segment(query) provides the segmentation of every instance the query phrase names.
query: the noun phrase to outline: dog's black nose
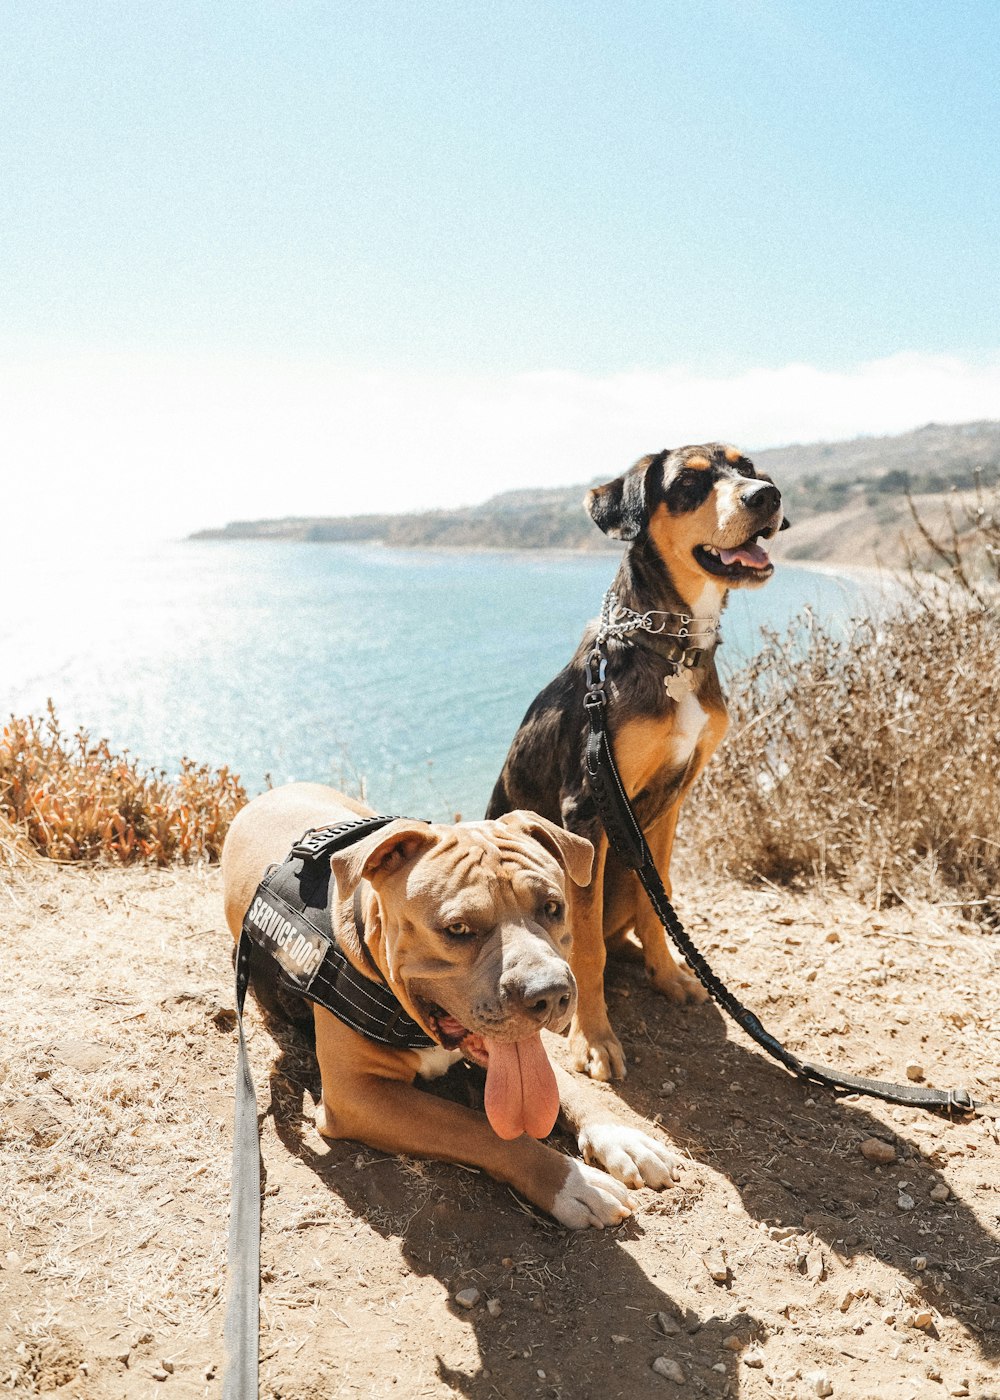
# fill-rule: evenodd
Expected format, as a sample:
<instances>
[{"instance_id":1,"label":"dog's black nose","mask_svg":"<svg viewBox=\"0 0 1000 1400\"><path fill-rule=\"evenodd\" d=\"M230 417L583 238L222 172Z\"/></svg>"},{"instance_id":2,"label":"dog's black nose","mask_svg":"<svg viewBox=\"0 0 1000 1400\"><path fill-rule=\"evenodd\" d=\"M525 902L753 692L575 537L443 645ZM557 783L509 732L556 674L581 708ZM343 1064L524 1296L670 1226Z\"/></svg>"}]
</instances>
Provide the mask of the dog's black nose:
<instances>
[{"instance_id":1,"label":"dog's black nose","mask_svg":"<svg viewBox=\"0 0 1000 1400\"><path fill-rule=\"evenodd\" d=\"M741 499L744 506L769 517L780 508L781 502L780 492L773 484L765 482L756 482L749 485L743 490Z\"/></svg>"}]
</instances>

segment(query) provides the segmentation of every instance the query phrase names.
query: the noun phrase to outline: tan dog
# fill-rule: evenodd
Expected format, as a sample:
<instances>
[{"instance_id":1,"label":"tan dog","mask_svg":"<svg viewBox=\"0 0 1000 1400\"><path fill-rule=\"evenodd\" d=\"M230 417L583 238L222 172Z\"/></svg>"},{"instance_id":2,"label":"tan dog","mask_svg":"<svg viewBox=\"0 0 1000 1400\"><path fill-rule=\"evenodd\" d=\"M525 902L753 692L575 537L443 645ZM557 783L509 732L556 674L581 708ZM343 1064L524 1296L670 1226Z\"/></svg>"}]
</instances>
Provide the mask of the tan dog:
<instances>
[{"instance_id":1,"label":"tan dog","mask_svg":"<svg viewBox=\"0 0 1000 1400\"><path fill-rule=\"evenodd\" d=\"M676 1161L660 1142L617 1120L601 1107L589 1086L550 1064L539 1031L562 1031L576 1008L576 986L567 961L571 941L566 916L565 876L578 887L589 881L593 854L590 843L531 813L514 811L499 820L443 825L398 820L330 857L335 883L331 885L331 909L337 942L355 970L374 980L369 955L402 1008L436 1043L429 1050L395 1050L364 1037L319 1005L312 1005L323 1094L316 1125L326 1137L354 1139L376 1148L479 1166L569 1227L612 1225L632 1212L626 1186L663 1187L675 1178ZM263 793L238 814L228 834L222 856L227 921L235 939L263 874L308 829L373 814L329 787L296 784ZM462 1057L487 1067L486 1115L416 1089L414 1079L436 1077ZM537 1140L551 1131L560 1108L586 1159L607 1169L582 1164ZM353 911L358 888L365 953Z\"/></svg>"},{"instance_id":2,"label":"tan dog","mask_svg":"<svg viewBox=\"0 0 1000 1400\"><path fill-rule=\"evenodd\" d=\"M715 663L719 619L730 589L759 587L774 571L763 544L786 525L777 487L733 446L709 443L646 456L620 477L589 492L585 505L600 530L627 543L613 587L619 616L647 615L649 627L606 640L608 723L618 767L668 893L670 860L681 803L726 732L728 717ZM533 700L515 736L486 813L495 820L511 809L529 808L589 839L595 848L594 878L586 887L570 891L574 970L579 986L578 1010L570 1034L575 1065L598 1080L624 1075L625 1056L608 1018L603 988L606 947L642 955L652 987L674 1001L702 1000L707 996L697 979L673 959L658 921L637 880L609 848L585 772L585 666L598 628L589 626L570 664Z\"/></svg>"}]
</instances>

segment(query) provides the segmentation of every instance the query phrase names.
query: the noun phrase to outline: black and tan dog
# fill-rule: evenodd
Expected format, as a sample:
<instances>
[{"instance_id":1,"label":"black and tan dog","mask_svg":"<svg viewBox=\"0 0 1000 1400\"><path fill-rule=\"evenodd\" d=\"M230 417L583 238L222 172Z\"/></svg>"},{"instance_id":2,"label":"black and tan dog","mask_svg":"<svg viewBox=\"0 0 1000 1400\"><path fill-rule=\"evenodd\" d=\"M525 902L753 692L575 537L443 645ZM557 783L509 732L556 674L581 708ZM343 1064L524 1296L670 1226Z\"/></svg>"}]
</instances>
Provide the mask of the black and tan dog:
<instances>
[{"instance_id":1,"label":"black and tan dog","mask_svg":"<svg viewBox=\"0 0 1000 1400\"><path fill-rule=\"evenodd\" d=\"M567 959L571 939L566 914L566 888L589 880L593 852L588 842L532 813L512 813L496 821L436 824L397 819L330 857L333 877L329 906L336 943L364 985L385 988L424 1034L425 1049L393 1048L364 1035L321 1005L312 1005L322 1093L316 1126L329 1138L351 1138L377 1148L480 1166L569 1227L612 1225L631 1213L627 1186L665 1187L674 1178L676 1161L661 1142L616 1118L590 1087L548 1060L540 1032L564 1030L575 1004L576 989ZM372 815L371 811L332 789L313 784L294 784L263 793L240 812L228 832L222 855L226 916L235 939L267 868L281 860L305 830ZM416 1089L416 1078L435 1078L462 1057L486 1067L485 1115ZM539 1141L551 1131L558 1113L575 1135L588 1166Z\"/></svg>"},{"instance_id":2,"label":"black and tan dog","mask_svg":"<svg viewBox=\"0 0 1000 1400\"><path fill-rule=\"evenodd\" d=\"M774 570L762 543L786 525L777 488L739 450L719 443L663 451L640 459L626 474L588 493L585 507L605 534L628 542L613 588L610 621L649 613L648 625L629 632L608 630L605 641L610 736L622 777L669 893L669 864L679 811L685 795L725 734L728 718L714 659L719 618L730 589L761 586ZM536 697L517 732L487 809L490 819L516 808L531 809L594 843L596 857L592 882L570 892L573 959L580 997L570 1033L574 1064L598 1080L624 1075L625 1058L607 1015L603 985L606 945L635 948L628 935L637 937L652 985L674 1001L702 1000L706 994L691 973L676 964L636 877L611 853L585 777L585 664L597 634L597 623L589 626L571 663ZM677 656L692 657L684 648L694 648L696 666L677 665Z\"/></svg>"}]
</instances>

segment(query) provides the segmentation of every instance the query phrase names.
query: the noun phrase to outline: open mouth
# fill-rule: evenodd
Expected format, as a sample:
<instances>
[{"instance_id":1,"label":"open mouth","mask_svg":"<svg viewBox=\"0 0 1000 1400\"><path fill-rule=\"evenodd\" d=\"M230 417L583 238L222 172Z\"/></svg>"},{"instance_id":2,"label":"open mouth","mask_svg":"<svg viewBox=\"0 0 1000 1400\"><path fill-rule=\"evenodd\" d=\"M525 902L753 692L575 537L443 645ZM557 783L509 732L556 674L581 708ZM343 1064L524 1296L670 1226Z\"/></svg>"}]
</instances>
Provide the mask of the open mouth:
<instances>
[{"instance_id":1,"label":"open mouth","mask_svg":"<svg viewBox=\"0 0 1000 1400\"><path fill-rule=\"evenodd\" d=\"M482 1066L486 1066L489 1058L486 1043L481 1036L471 1031L437 1004L429 1004L424 1009L434 1035L445 1049L451 1050L460 1049L465 1057Z\"/></svg>"},{"instance_id":2,"label":"open mouth","mask_svg":"<svg viewBox=\"0 0 1000 1400\"><path fill-rule=\"evenodd\" d=\"M539 1033L533 1032L516 1041L488 1038L472 1032L437 1004L429 1004L424 1008L433 1033L445 1048L459 1050L464 1057L485 1068L487 1076L484 1097L486 1115L494 1131L506 1141L525 1135L542 1139L553 1129L559 1110L558 1085Z\"/></svg>"},{"instance_id":3,"label":"open mouth","mask_svg":"<svg viewBox=\"0 0 1000 1400\"><path fill-rule=\"evenodd\" d=\"M759 542L759 537L763 532L757 531L738 546L733 548L721 548L711 545L697 545L693 551L694 558L701 568L710 574L730 582L763 581L773 573L773 565L766 551Z\"/></svg>"}]
</instances>

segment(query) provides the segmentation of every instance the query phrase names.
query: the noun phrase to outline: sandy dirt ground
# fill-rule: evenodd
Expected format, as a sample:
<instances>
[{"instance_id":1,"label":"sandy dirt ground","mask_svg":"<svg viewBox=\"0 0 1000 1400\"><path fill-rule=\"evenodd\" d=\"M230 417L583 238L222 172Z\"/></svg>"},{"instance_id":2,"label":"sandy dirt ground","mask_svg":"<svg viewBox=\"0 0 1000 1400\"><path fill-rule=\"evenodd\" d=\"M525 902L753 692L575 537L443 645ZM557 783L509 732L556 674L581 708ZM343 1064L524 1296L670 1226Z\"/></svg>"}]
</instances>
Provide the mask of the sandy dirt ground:
<instances>
[{"instance_id":1,"label":"sandy dirt ground","mask_svg":"<svg viewBox=\"0 0 1000 1400\"><path fill-rule=\"evenodd\" d=\"M810 1092L759 1053L710 1006L677 1011L647 989L635 965L617 964L608 973L612 1015L632 1058L626 1082L599 1090L670 1140L687 1160L681 1185L662 1194L637 1191L635 1216L616 1230L570 1233L530 1210L507 1189L470 1169L387 1157L355 1144L325 1145L312 1126L319 1081L306 1046L292 1037L272 1038L255 1006L249 1017L263 1140L262 1394L270 1400L449 1396L595 1400L663 1396L1000 1397L1000 1141L996 1119L953 1123L908 1110ZM230 956L218 871L92 871L37 862L0 871L0 943L4 1022L0 1054L0 1392L118 1400L220 1397L234 1051ZM699 890L686 881L679 908L736 991L796 1050L857 1071L899 1077L920 1064L928 1081L1000 1100L999 942L963 922L955 909L901 908L874 914L841 895L796 897L731 887ZM448 1091L463 1097L480 1091L473 1072L459 1070ZM874 1137L889 1160L878 1165L859 1150Z\"/></svg>"}]
</instances>

